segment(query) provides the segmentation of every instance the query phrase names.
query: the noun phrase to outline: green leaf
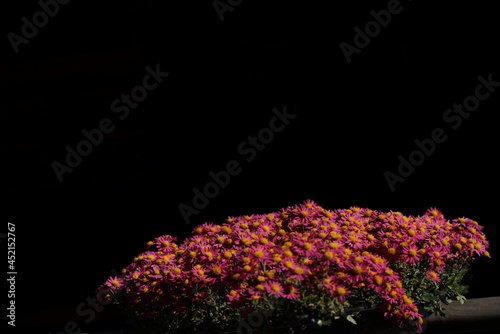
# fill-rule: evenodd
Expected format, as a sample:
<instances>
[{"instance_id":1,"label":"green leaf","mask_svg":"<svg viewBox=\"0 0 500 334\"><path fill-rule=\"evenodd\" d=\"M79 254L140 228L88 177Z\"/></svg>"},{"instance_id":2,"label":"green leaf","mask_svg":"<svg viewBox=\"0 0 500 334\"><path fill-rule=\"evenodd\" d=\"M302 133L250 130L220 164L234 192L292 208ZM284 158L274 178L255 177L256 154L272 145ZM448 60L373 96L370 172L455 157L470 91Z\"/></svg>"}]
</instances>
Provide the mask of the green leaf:
<instances>
[{"instance_id":1,"label":"green leaf","mask_svg":"<svg viewBox=\"0 0 500 334\"><path fill-rule=\"evenodd\" d=\"M354 324L355 325L357 325L357 323L353 317L351 316L353 315L347 315L346 319L350 322Z\"/></svg>"},{"instance_id":2,"label":"green leaf","mask_svg":"<svg viewBox=\"0 0 500 334\"><path fill-rule=\"evenodd\" d=\"M457 295L456 298L459 302L460 301L461 304L463 305L466 299L466 297L462 295Z\"/></svg>"}]
</instances>

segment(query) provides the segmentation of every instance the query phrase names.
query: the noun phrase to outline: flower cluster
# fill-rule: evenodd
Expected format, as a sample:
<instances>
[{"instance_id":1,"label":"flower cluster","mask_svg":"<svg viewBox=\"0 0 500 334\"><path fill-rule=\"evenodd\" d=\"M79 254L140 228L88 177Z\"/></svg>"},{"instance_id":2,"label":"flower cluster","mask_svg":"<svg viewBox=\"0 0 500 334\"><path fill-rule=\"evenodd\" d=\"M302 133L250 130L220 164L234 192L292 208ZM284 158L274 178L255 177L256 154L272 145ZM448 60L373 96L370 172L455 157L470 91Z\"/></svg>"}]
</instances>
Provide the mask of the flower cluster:
<instances>
[{"instance_id":1,"label":"flower cluster","mask_svg":"<svg viewBox=\"0 0 500 334\"><path fill-rule=\"evenodd\" d=\"M325 296L342 304L357 305L352 298L367 290L376 296L382 314L402 326L416 320L418 327L422 322L422 317L414 299L407 293L400 264L410 267L419 264L425 269L425 280L438 283L442 273L450 262L459 263L469 261L478 256L489 256L487 251L488 243L478 223L468 218L445 219L439 210L431 208L420 216L406 216L399 212L383 212L357 207L328 211L309 199L303 203L285 208L273 213L234 217L229 217L223 225L208 223L195 227L191 236L178 246L174 237L166 235L149 242L145 251L134 258L133 262L123 269L121 277L111 277L98 290L100 294L117 301L129 309L138 310L142 317L153 318L165 313L181 315L192 311L190 305L203 302L209 292L217 291L229 306L243 316L253 310L256 301L272 296L290 301L299 300L310 292Z\"/></svg>"}]
</instances>

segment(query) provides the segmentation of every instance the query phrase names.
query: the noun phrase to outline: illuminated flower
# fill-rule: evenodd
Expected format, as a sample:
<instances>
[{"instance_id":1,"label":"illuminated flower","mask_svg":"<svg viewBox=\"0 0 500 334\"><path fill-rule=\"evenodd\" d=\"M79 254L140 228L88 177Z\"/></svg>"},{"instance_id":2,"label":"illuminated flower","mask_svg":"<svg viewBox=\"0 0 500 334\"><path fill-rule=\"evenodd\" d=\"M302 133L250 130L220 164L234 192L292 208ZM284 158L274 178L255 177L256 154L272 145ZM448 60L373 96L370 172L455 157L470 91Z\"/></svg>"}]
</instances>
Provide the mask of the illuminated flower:
<instances>
[{"instance_id":1,"label":"illuminated flower","mask_svg":"<svg viewBox=\"0 0 500 334\"><path fill-rule=\"evenodd\" d=\"M112 289L117 289L123 286L123 279L118 277L110 277L105 283L106 286Z\"/></svg>"},{"instance_id":2,"label":"illuminated flower","mask_svg":"<svg viewBox=\"0 0 500 334\"><path fill-rule=\"evenodd\" d=\"M426 276L430 278L431 281L438 282L441 280L436 272L432 271L428 271L426 274Z\"/></svg>"},{"instance_id":3,"label":"illuminated flower","mask_svg":"<svg viewBox=\"0 0 500 334\"><path fill-rule=\"evenodd\" d=\"M310 199L300 204L287 207L271 213L228 217L223 224L206 223L193 228L192 235L178 245L175 238L168 235L161 236L147 243L146 250L138 255L123 269L121 277L110 277L98 290L104 300L112 298L137 314L152 319L168 313L183 318L189 310L195 317L210 313L196 311L196 307L206 307L209 299L231 306L242 316L248 315L262 304L281 296L282 301L313 297L326 304L320 305L329 315L341 309L327 309L347 303L351 306L363 306L366 293L370 298L375 294L384 315L402 326L412 322L421 327L422 319L413 297L430 282L445 293L450 291L449 286L442 286L442 278L454 263L468 263L478 256L490 256L487 250L489 245L479 223L465 217L447 220L437 208L431 208L420 216L406 216L396 211L383 212L355 206L345 209L325 210ZM413 281L409 280L416 272L424 276L421 285L405 290ZM207 323L214 320L205 315Z\"/></svg>"},{"instance_id":4,"label":"illuminated flower","mask_svg":"<svg viewBox=\"0 0 500 334\"><path fill-rule=\"evenodd\" d=\"M262 284L267 292L271 295L275 295L279 297L284 297L285 295L283 286L277 281L269 281L263 284Z\"/></svg>"}]
</instances>

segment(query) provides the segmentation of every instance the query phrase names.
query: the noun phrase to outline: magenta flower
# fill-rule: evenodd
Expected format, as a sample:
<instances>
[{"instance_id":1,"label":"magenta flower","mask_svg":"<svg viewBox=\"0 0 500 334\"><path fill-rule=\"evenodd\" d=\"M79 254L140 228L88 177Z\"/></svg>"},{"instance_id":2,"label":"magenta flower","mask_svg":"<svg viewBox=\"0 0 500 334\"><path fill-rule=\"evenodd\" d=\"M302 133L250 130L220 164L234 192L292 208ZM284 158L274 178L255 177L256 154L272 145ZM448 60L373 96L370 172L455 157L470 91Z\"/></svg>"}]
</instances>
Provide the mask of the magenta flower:
<instances>
[{"instance_id":1,"label":"magenta flower","mask_svg":"<svg viewBox=\"0 0 500 334\"><path fill-rule=\"evenodd\" d=\"M105 285L113 290L115 290L124 286L123 281L121 278L117 277L110 277L105 283Z\"/></svg>"},{"instance_id":2,"label":"magenta flower","mask_svg":"<svg viewBox=\"0 0 500 334\"><path fill-rule=\"evenodd\" d=\"M261 299L276 298L289 301L306 297L309 293L352 305L361 302L354 299L367 288L380 298L381 314L402 325L414 320L421 325L422 319L415 301L410 298L403 287L404 273L399 271L403 263L405 269L423 265L427 282L441 283L440 276L451 261L468 261L478 256L490 256L487 251L488 243L478 223L468 218L445 219L441 211L432 207L420 216L406 216L399 212L383 212L354 206L348 209L326 210L309 199L302 204L287 207L271 213L229 217L221 225L208 222L193 228L192 235L179 244L171 235L163 235L148 243L145 251L139 254L123 271L123 277L110 277L100 288L126 308L151 319L167 314L183 316L197 305L202 308L205 301L215 295L243 316L253 311Z\"/></svg>"}]
</instances>

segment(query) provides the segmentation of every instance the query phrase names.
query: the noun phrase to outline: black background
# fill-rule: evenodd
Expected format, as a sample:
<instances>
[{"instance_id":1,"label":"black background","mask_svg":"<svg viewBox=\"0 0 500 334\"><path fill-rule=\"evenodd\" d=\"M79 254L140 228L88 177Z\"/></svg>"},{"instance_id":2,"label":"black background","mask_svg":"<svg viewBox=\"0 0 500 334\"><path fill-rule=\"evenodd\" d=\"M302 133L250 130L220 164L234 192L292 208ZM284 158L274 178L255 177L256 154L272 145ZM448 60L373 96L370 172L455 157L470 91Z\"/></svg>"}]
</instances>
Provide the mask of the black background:
<instances>
[{"instance_id":1,"label":"black background","mask_svg":"<svg viewBox=\"0 0 500 334\"><path fill-rule=\"evenodd\" d=\"M184 239L195 225L208 221L221 223L227 216L269 212L310 199L329 209L357 206L419 215L432 206L442 210L446 218L469 217L484 225L493 258L478 261L473 270L474 278L469 298L500 295L493 269L498 266L498 217L497 118L500 92L494 92L456 131L443 121L444 111L474 93L480 75L500 81L498 42L499 22L491 2L446 2L402 1L403 10L348 63L338 45L343 41L353 45L354 26L362 28L373 19L369 12L387 8L387 1L338 1L328 7L324 2L243 1L220 20L211 1L186 2L136 1L73 1L59 7L59 13L15 54L6 34L21 32L23 15L30 19L40 8L36 1L21 1L2 10L2 63L0 113L0 137L2 208L0 218L3 234L9 221L16 224L16 285L17 325L61 332L68 321L76 321L84 332L123 326L109 309L97 314L98 319L88 325L75 311L113 271L121 269L153 238L166 233ZM52 161L64 162L67 144L74 148L83 137L81 130L95 128L102 118L111 118L117 128L60 183L51 166ZM194 186L201 189L209 180L208 172L221 170L233 159L241 162L242 171L187 225L178 210L179 203L192 204ZM392 193L383 172L397 172L399 154L407 157L416 147L413 140L428 138L434 128L444 128L448 138ZM147 66L156 67L171 74L125 120L119 120L110 108L111 102L141 83ZM239 144L269 125L273 108L284 109L297 116L248 164L238 152Z\"/></svg>"}]
</instances>

